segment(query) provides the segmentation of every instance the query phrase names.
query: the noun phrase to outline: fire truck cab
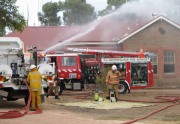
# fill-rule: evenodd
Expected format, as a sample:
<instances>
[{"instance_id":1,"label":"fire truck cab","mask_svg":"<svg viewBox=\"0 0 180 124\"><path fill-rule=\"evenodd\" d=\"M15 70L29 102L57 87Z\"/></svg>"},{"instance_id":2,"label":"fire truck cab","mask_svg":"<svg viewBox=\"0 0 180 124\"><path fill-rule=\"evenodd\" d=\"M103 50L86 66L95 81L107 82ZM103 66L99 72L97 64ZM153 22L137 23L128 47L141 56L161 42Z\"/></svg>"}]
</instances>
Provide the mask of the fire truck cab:
<instances>
[{"instance_id":1,"label":"fire truck cab","mask_svg":"<svg viewBox=\"0 0 180 124\"><path fill-rule=\"evenodd\" d=\"M59 94L61 94L65 89L68 90L82 90L84 83L91 83L95 84L95 75L97 73L93 70L97 70L99 65L98 61L93 61L95 60L94 55L80 54L69 53L67 54L47 54L46 57L47 57L46 59L51 63L55 63L55 72L56 78L57 76L59 80L58 82L59 90Z\"/></svg>"}]
</instances>

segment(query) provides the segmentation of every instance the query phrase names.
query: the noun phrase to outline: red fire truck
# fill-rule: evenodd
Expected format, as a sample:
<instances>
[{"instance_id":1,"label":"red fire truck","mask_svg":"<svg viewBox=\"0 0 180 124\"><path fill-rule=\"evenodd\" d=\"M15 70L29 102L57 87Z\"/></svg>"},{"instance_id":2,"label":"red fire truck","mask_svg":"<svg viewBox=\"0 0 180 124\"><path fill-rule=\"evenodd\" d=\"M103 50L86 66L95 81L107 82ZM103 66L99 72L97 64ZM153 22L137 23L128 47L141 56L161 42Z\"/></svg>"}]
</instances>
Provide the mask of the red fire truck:
<instances>
[{"instance_id":1,"label":"red fire truck","mask_svg":"<svg viewBox=\"0 0 180 124\"><path fill-rule=\"evenodd\" d=\"M55 63L55 68L56 66L55 73L56 77L60 80L58 82L59 90L59 94L60 94L66 89L76 90L80 90L87 84L96 84L96 82L95 82L97 74L100 74L101 70L101 68L110 65L110 66L115 64L123 75L119 82L119 92L124 94L132 89L137 89L141 88L152 87L153 85L153 67L150 61L150 58L144 57L148 54L147 53L137 52L127 52L102 50L82 49L72 48L68 48L68 50L72 52L70 53L57 54L54 52L49 52L52 54L46 54L46 59L43 59L50 63Z\"/></svg>"}]
</instances>

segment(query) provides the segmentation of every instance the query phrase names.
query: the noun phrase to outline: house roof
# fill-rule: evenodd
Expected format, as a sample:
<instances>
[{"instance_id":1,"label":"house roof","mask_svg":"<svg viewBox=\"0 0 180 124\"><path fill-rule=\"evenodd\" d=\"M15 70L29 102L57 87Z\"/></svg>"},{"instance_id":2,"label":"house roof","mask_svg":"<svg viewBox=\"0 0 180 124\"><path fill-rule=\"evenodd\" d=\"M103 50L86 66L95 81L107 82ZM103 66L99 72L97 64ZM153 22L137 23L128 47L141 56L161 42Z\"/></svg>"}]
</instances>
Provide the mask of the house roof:
<instances>
[{"instance_id":1,"label":"house roof","mask_svg":"<svg viewBox=\"0 0 180 124\"><path fill-rule=\"evenodd\" d=\"M179 28L179 25L166 18L162 16L163 17L154 18L156 19L143 17L136 15L125 15L115 16L109 15L111 16L105 16L100 19L88 24L81 26L55 26L41 27L43 26L35 27L25 27L23 31L19 32L15 31L5 36L8 37L18 37L23 41L25 45L25 50L33 45L37 46L38 50L52 50L62 48L62 47L70 45L79 46L83 44L85 46L100 45L98 46L102 45L107 44L105 45L113 44L115 45L120 43L127 39L155 22L160 19L164 19L165 20L171 24Z\"/></svg>"},{"instance_id":2,"label":"house roof","mask_svg":"<svg viewBox=\"0 0 180 124\"><path fill-rule=\"evenodd\" d=\"M133 36L141 31L151 25L160 20L163 20L172 25L178 29L180 29L180 25L179 25L171 20L161 15L159 16L145 25L142 27L133 32L125 37L118 41L118 45L119 44L123 42L131 37L133 37Z\"/></svg>"},{"instance_id":3,"label":"house roof","mask_svg":"<svg viewBox=\"0 0 180 124\"><path fill-rule=\"evenodd\" d=\"M109 18L104 18L95 22L91 24L91 30L89 31L80 37L78 37L74 40L80 42L85 42L89 41L94 42L98 42L100 41L104 43L107 42L116 42L116 45L118 40L123 38L125 36L131 33L135 30L136 30L145 24L149 19L141 19L134 17L136 18L129 19L125 17L124 18L123 20L118 18L108 17Z\"/></svg>"},{"instance_id":4,"label":"house roof","mask_svg":"<svg viewBox=\"0 0 180 124\"><path fill-rule=\"evenodd\" d=\"M58 44L58 43L63 41L68 38L71 37L76 34L80 31L82 27L72 26L74 27L62 26L48 26L44 27L40 26L41 27L34 27L36 26L28 27L29 26L25 27L23 31L21 32L15 31L5 36L6 37L18 37L23 41L25 45L25 49L29 48L34 45L38 47L39 50L43 50L48 48L53 45Z\"/></svg>"}]
</instances>

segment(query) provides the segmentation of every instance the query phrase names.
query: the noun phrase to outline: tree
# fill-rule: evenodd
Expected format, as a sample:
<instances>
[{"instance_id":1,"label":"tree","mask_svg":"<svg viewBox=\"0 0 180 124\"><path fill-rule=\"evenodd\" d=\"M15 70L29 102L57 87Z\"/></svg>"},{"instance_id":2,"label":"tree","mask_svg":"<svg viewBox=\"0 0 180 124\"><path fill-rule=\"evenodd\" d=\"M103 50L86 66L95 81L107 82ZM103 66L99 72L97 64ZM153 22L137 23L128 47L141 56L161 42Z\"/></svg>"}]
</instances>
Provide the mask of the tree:
<instances>
[{"instance_id":1,"label":"tree","mask_svg":"<svg viewBox=\"0 0 180 124\"><path fill-rule=\"evenodd\" d=\"M7 32L5 31L7 27L8 29L13 31L14 30L22 31L26 23L24 17L20 15L17 9L17 8L16 4L15 6L16 0L1 0L0 3L0 35L2 36Z\"/></svg>"},{"instance_id":2,"label":"tree","mask_svg":"<svg viewBox=\"0 0 180 124\"><path fill-rule=\"evenodd\" d=\"M101 73L97 74L96 75L95 81L98 88L100 90L104 92L106 92L107 88L105 81L106 83L106 77L109 70L111 70L111 67L109 66L106 67L102 67L100 70L100 72Z\"/></svg>"},{"instance_id":3,"label":"tree","mask_svg":"<svg viewBox=\"0 0 180 124\"><path fill-rule=\"evenodd\" d=\"M83 24L91 21L96 18L96 15L94 11L94 7L93 7L89 4L86 3L86 0L65 0L65 10L63 14L63 19L65 24L68 25L74 25L72 24L76 25Z\"/></svg>"},{"instance_id":4,"label":"tree","mask_svg":"<svg viewBox=\"0 0 180 124\"><path fill-rule=\"evenodd\" d=\"M131 0L107 0L107 2L108 6L103 10L98 12L99 17L100 16L103 16L109 13L113 10L115 10L119 8L120 6L129 1Z\"/></svg>"},{"instance_id":5,"label":"tree","mask_svg":"<svg viewBox=\"0 0 180 124\"><path fill-rule=\"evenodd\" d=\"M122 4L126 3L127 0L107 0L107 2L108 6L106 6L110 9L112 9L113 5L115 8L115 9L119 8Z\"/></svg>"},{"instance_id":6,"label":"tree","mask_svg":"<svg viewBox=\"0 0 180 124\"><path fill-rule=\"evenodd\" d=\"M6 34L6 30L1 27L0 28L0 37L4 36Z\"/></svg>"},{"instance_id":7,"label":"tree","mask_svg":"<svg viewBox=\"0 0 180 124\"><path fill-rule=\"evenodd\" d=\"M44 4L42 9L43 13L39 12L38 14L38 18L41 23L41 25L50 26L54 26L61 25L61 21L60 18L62 17L58 16L58 12L62 10L64 5L61 1L57 2L53 2L55 3L51 2L47 2L49 3Z\"/></svg>"},{"instance_id":8,"label":"tree","mask_svg":"<svg viewBox=\"0 0 180 124\"><path fill-rule=\"evenodd\" d=\"M63 20L65 25L73 25L71 24L77 25L86 23L91 21L96 18L96 15L94 11L94 7L93 7L89 4L86 3L86 0L65 0L65 2L58 1L60 2L56 3L58 2L49 2L43 5L42 12L43 10L42 14L40 11L38 14L39 21L40 21L42 25L49 26L54 26L61 25L60 15L59 17L58 14L61 10L63 13Z\"/></svg>"}]
</instances>

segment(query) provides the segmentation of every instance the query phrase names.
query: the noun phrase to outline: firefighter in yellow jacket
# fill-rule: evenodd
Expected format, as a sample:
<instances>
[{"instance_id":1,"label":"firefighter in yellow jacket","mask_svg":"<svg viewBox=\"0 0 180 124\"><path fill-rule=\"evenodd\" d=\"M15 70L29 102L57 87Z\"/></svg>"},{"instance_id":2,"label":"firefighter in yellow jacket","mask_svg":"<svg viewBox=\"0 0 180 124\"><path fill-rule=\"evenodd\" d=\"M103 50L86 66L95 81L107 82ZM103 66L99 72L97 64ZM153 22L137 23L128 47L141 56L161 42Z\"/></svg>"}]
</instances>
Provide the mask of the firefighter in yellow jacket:
<instances>
[{"instance_id":1,"label":"firefighter in yellow jacket","mask_svg":"<svg viewBox=\"0 0 180 124\"><path fill-rule=\"evenodd\" d=\"M30 68L31 71L29 73L27 79L28 82L30 87L31 97L31 101L32 99L31 104L31 110L33 110L33 111L37 109L41 109L41 90L42 86L41 88L42 80L42 76L40 72L39 73L35 65L31 65Z\"/></svg>"},{"instance_id":2,"label":"firefighter in yellow jacket","mask_svg":"<svg viewBox=\"0 0 180 124\"><path fill-rule=\"evenodd\" d=\"M119 79L121 76L121 74L117 69L116 65L113 65L111 70L107 73L106 80L107 87L106 98L107 98L111 97L108 95L110 95L109 92L110 89L114 89L115 91L116 97L118 100L118 93L119 95L118 90Z\"/></svg>"}]
</instances>

